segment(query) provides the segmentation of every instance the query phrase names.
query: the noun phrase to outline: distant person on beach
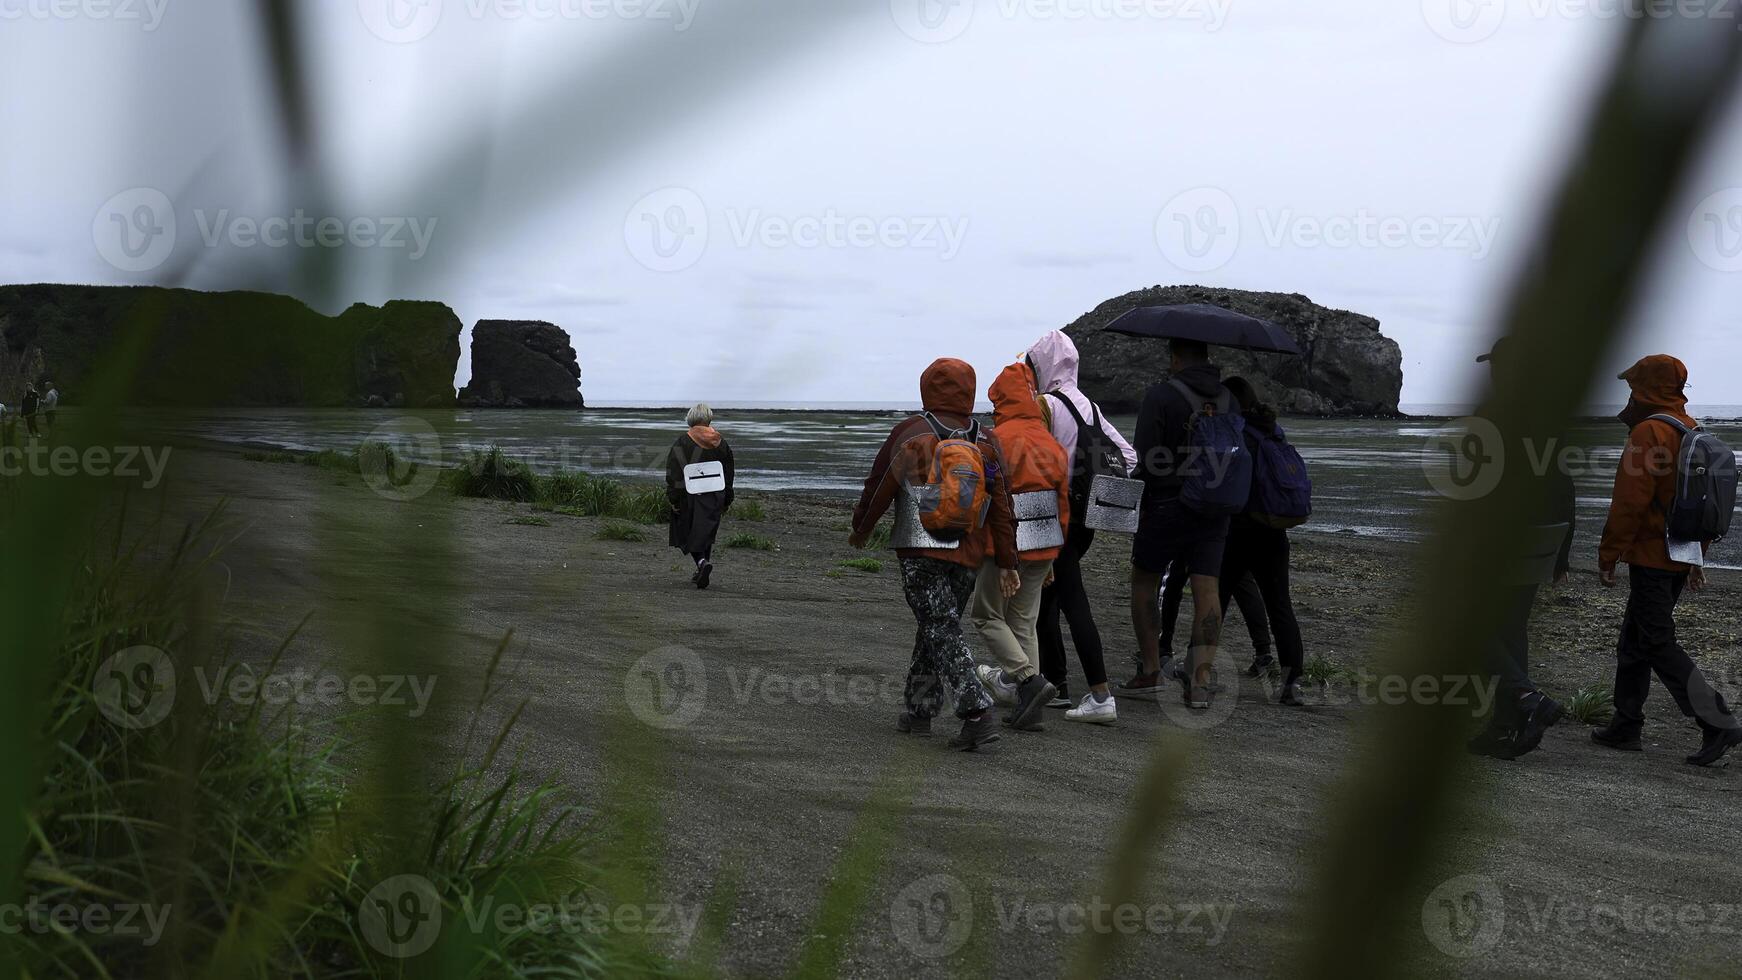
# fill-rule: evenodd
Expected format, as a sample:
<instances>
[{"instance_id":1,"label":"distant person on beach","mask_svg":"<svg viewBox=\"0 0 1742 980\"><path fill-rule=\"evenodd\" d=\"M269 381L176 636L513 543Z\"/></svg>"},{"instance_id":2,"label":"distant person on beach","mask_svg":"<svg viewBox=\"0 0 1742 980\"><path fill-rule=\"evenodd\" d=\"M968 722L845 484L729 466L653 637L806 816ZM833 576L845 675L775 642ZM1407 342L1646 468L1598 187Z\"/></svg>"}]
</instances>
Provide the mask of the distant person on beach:
<instances>
[{"instance_id":1,"label":"distant person on beach","mask_svg":"<svg viewBox=\"0 0 1742 980\"><path fill-rule=\"evenodd\" d=\"M1095 532L1087 527L1078 508L1086 505L1088 481L1093 478L1086 453L1116 451L1123 461L1125 475L1136 469L1137 454L1095 403L1078 389L1079 352L1066 333L1055 330L1045 335L1026 353L1042 395L1039 401L1050 431L1071 465L1072 512L1065 545L1053 563L1053 579L1042 592L1038 621L1041 673L1056 689L1053 706L1067 708L1065 717L1070 721L1109 724L1117 720L1116 703L1109 688L1103 646L1082 575L1081 562L1092 546ZM1066 661L1060 619L1061 612L1069 625L1072 641L1089 690L1079 705L1072 705L1068 691Z\"/></svg>"},{"instance_id":2,"label":"distant person on beach","mask_svg":"<svg viewBox=\"0 0 1742 980\"><path fill-rule=\"evenodd\" d=\"M40 433L37 426L36 418L40 402L39 395L34 385L27 384L20 408L20 413L26 424L28 434L32 438L40 438Z\"/></svg>"},{"instance_id":3,"label":"distant person on beach","mask_svg":"<svg viewBox=\"0 0 1742 980\"><path fill-rule=\"evenodd\" d=\"M1222 608L1218 586L1230 517L1196 510L1185 502L1187 488L1245 495L1193 442L1207 434L1227 435L1226 419L1236 414L1236 402L1220 380L1220 369L1209 362L1207 346L1199 341L1171 340L1171 377L1148 388L1140 408L1135 441L1139 477L1146 484L1134 543L1130 601L1134 631L1142 661L1139 673L1117 689L1119 695L1152 700L1160 698L1166 683L1161 672L1159 602L1162 578L1178 560L1186 562L1195 603L1188 664L1179 676L1187 708L1205 711L1211 704L1210 676L1221 634Z\"/></svg>"},{"instance_id":4,"label":"distant person on beach","mask_svg":"<svg viewBox=\"0 0 1742 980\"><path fill-rule=\"evenodd\" d=\"M1011 595L1004 592L995 560L987 560L981 568L972 605L973 620L997 664L981 668L981 677L996 699L1013 707L1005 722L1016 731L1041 731L1041 717L1057 690L1041 673L1041 653L1037 630L1041 599L1070 526L1070 462L1047 426L1035 397L1033 371L1024 361L1005 368L988 391L995 410L993 435L1002 457L1018 528L1019 588ZM979 533L990 537L989 527Z\"/></svg>"},{"instance_id":5,"label":"distant person on beach","mask_svg":"<svg viewBox=\"0 0 1742 980\"><path fill-rule=\"evenodd\" d=\"M0 446L9 446L13 444L16 425L16 415L5 403L0 403Z\"/></svg>"},{"instance_id":6,"label":"distant person on beach","mask_svg":"<svg viewBox=\"0 0 1742 980\"><path fill-rule=\"evenodd\" d=\"M666 474L667 499L671 506L669 542L696 563L691 581L699 589L708 589L713 569L711 556L724 514L730 509L734 498L735 465L732 450L713 425L714 416L708 404L697 404L687 413L688 430L677 438L668 455Z\"/></svg>"},{"instance_id":7,"label":"distant person on beach","mask_svg":"<svg viewBox=\"0 0 1742 980\"><path fill-rule=\"evenodd\" d=\"M1673 356L1657 355L1644 358L1618 377L1630 384L1631 398L1619 417L1631 429L1616 476L1610 510L1599 548L1599 576L1604 587L1616 587L1618 563L1629 565L1630 591L1617 651L1613 721L1590 735L1597 744L1617 750L1640 751L1644 709L1654 672L1684 716L1695 719L1703 734L1702 746L1685 760L1699 766L1711 766L1742 741L1742 729L1721 695L1710 684L1677 639L1674 610L1685 589L1702 592L1706 583L1703 565L1672 559L1668 539L1668 514L1676 499L1680 458L1686 433L1698 425L1686 409L1687 367ZM1710 542L1694 542L1694 551L1703 552ZM1687 556L1700 562L1702 553Z\"/></svg>"},{"instance_id":8,"label":"distant person on beach","mask_svg":"<svg viewBox=\"0 0 1742 980\"><path fill-rule=\"evenodd\" d=\"M1469 753L1507 760L1516 759L1538 748L1546 731L1564 716L1565 708L1537 688L1529 676L1530 624L1534 603L1543 584L1564 584L1570 572L1570 556L1576 529L1576 495L1572 475L1561 465L1550 465L1540 471L1525 469L1538 484L1533 491L1539 502L1534 522L1539 532L1550 536L1558 549L1550 566L1545 565L1540 575L1526 568L1520 582L1511 583L1500 606L1501 622L1489 651L1497 684L1494 709L1485 727L1466 745ZM1503 337L1477 362L1488 363L1497 388L1505 386L1504 377L1521 367L1508 351L1509 342ZM1501 459L1527 461L1534 456L1522 442L1507 440Z\"/></svg>"},{"instance_id":9,"label":"distant person on beach","mask_svg":"<svg viewBox=\"0 0 1742 980\"><path fill-rule=\"evenodd\" d=\"M45 381L46 390L41 400L41 409L47 429L52 432L56 422L59 398L59 392L52 381Z\"/></svg>"},{"instance_id":10,"label":"distant person on beach","mask_svg":"<svg viewBox=\"0 0 1742 980\"><path fill-rule=\"evenodd\" d=\"M1225 612L1237 583L1248 580L1255 582L1274 635L1282 670L1282 683L1277 702L1294 707L1303 706L1300 683L1304 665L1304 647L1290 592L1291 543L1285 525L1310 514L1310 506L1299 500L1278 504L1279 499L1287 500L1290 494L1266 491L1284 481L1268 472L1268 461L1279 459L1277 454L1267 452L1266 441L1284 440L1275 410L1263 402L1254 386L1244 378L1234 377L1224 383L1235 398L1245 422L1244 437L1247 449L1255 461L1254 477L1246 508L1231 519L1222 568L1222 605ZM1299 470L1298 480L1305 481L1304 466L1285 445L1279 447ZM1249 673L1254 676L1261 674L1268 656L1262 651ZM1275 510L1287 510L1292 513L1277 515Z\"/></svg>"},{"instance_id":11,"label":"distant person on beach","mask_svg":"<svg viewBox=\"0 0 1742 980\"><path fill-rule=\"evenodd\" d=\"M990 547L1004 598L1016 595L1021 585L1011 500L997 445L972 417L977 384L973 367L959 359L945 358L933 362L920 376L923 412L896 425L875 458L854 513L849 544L863 549L882 516L894 505L898 510L894 536L904 593L918 624L898 732L927 736L947 694L963 727L949 747L970 752L1002 737L992 710L994 699L981 682L959 622L974 592L976 578Z\"/></svg>"}]
</instances>

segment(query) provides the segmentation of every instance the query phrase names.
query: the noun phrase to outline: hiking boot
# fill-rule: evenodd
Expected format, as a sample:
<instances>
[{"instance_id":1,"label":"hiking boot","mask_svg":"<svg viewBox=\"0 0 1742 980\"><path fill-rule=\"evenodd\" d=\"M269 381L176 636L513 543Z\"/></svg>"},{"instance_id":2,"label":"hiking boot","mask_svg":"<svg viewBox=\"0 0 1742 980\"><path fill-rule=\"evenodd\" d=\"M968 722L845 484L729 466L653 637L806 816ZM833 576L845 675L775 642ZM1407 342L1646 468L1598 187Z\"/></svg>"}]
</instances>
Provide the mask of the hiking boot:
<instances>
[{"instance_id":1,"label":"hiking boot","mask_svg":"<svg viewBox=\"0 0 1742 980\"><path fill-rule=\"evenodd\" d=\"M1246 676L1256 678L1264 675L1272 670L1276 663L1275 657L1270 652L1259 652L1246 671Z\"/></svg>"},{"instance_id":2,"label":"hiking boot","mask_svg":"<svg viewBox=\"0 0 1742 980\"><path fill-rule=\"evenodd\" d=\"M704 559L698 566L696 576L694 580L697 588L703 590L708 588L713 568L711 561Z\"/></svg>"},{"instance_id":3,"label":"hiking boot","mask_svg":"<svg viewBox=\"0 0 1742 980\"><path fill-rule=\"evenodd\" d=\"M897 731L903 734L910 734L918 736L930 736L932 732L932 719L928 717L920 717L904 711L898 718L896 725Z\"/></svg>"},{"instance_id":4,"label":"hiking boot","mask_svg":"<svg viewBox=\"0 0 1742 980\"><path fill-rule=\"evenodd\" d=\"M1505 728L1490 724L1465 744L1468 754L1492 758L1508 759L1515 757L1511 754L1511 744L1513 740L1513 733Z\"/></svg>"},{"instance_id":5,"label":"hiking boot","mask_svg":"<svg viewBox=\"0 0 1742 980\"><path fill-rule=\"evenodd\" d=\"M1111 695L1104 701L1096 701L1094 694L1084 696L1080 706L1067 710L1064 716L1067 720L1092 724L1108 725L1115 723L1117 719L1116 701Z\"/></svg>"},{"instance_id":6,"label":"hiking boot","mask_svg":"<svg viewBox=\"0 0 1742 980\"><path fill-rule=\"evenodd\" d=\"M966 720L959 734L952 738L948 745L950 749L971 752L982 746L997 741L1002 737L990 711L982 713L979 718Z\"/></svg>"},{"instance_id":7,"label":"hiking boot","mask_svg":"<svg viewBox=\"0 0 1742 980\"><path fill-rule=\"evenodd\" d=\"M1284 685L1278 697L1278 704L1291 707L1304 707L1306 703L1304 699L1301 684L1297 682L1292 682Z\"/></svg>"},{"instance_id":8,"label":"hiking boot","mask_svg":"<svg viewBox=\"0 0 1742 980\"><path fill-rule=\"evenodd\" d=\"M1017 685L1009 681L1002 670L994 666L981 664L976 666L976 671L981 681L998 704L1014 708L1019 702Z\"/></svg>"},{"instance_id":9,"label":"hiking boot","mask_svg":"<svg viewBox=\"0 0 1742 980\"><path fill-rule=\"evenodd\" d=\"M1742 743L1742 727L1728 729L1708 729L1705 733L1702 746L1700 750L1686 757L1686 763L1702 767L1714 765L1732 748Z\"/></svg>"},{"instance_id":10,"label":"hiking boot","mask_svg":"<svg viewBox=\"0 0 1742 980\"><path fill-rule=\"evenodd\" d=\"M1039 675L1033 675L1018 686L1018 706L1011 716L1010 722L1012 727L1020 731L1040 731L1040 717L1043 710L1056 691L1054 686Z\"/></svg>"},{"instance_id":11,"label":"hiking boot","mask_svg":"<svg viewBox=\"0 0 1742 980\"><path fill-rule=\"evenodd\" d=\"M1644 750L1638 732L1626 732L1612 724L1600 729L1593 729L1590 736L1591 740L1598 745L1621 751L1640 752Z\"/></svg>"},{"instance_id":12,"label":"hiking boot","mask_svg":"<svg viewBox=\"0 0 1742 980\"><path fill-rule=\"evenodd\" d=\"M1546 731L1565 715L1565 709L1557 702L1540 692L1529 700L1528 711L1521 725L1511 739L1510 754L1503 758L1513 759L1529 753L1539 747Z\"/></svg>"},{"instance_id":13,"label":"hiking boot","mask_svg":"<svg viewBox=\"0 0 1742 980\"><path fill-rule=\"evenodd\" d=\"M1116 686L1115 692L1118 696L1139 700L1157 701L1164 692L1166 687L1163 671L1155 674L1138 674L1131 679Z\"/></svg>"}]
</instances>

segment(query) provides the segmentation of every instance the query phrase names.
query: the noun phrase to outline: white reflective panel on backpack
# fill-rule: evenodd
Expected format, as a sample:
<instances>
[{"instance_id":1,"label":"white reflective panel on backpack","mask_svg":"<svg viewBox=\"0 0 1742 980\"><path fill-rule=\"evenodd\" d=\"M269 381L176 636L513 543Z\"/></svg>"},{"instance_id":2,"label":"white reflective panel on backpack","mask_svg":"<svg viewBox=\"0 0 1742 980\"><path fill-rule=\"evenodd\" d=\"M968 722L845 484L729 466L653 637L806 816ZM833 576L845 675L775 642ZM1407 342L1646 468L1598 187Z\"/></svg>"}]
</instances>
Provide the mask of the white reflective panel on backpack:
<instances>
[{"instance_id":1,"label":"white reflective panel on backpack","mask_svg":"<svg viewBox=\"0 0 1742 980\"><path fill-rule=\"evenodd\" d=\"M920 518L920 504L916 496L916 490L920 493L930 490L935 497L937 487L928 485L914 488L904 484L894 503L895 519L889 545L895 549L951 550L961 547L961 541L943 541L933 536L924 526Z\"/></svg>"},{"instance_id":2,"label":"white reflective panel on backpack","mask_svg":"<svg viewBox=\"0 0 1742 980\"><path fill-rule=\"evenodd\" d=\"M1064 534L1060 519L1057 493L1050 491L1036 491L1012 495L1013 512L1017 523L1016 546L1019 553L1061 547L1064 543Z\"/></svg>"},{"instance_id":3,"label":"white reflective panel on backpack","mask_svg":"<svg viewBox=\"0 0 1742 980\"><path fill-rule=\"evenodd\" d=\"M686 491L691 495L697 495L724 491L726 487L723 461L705 461L685 466L684 471Z\"/></svg>"},{"instance_id":4,"label":"white reflective panel on backpack","mask_svg":"<svg viewBox=\"0 0 1742 980\"><path fill-rule=\"evenodd\" d=\"M1144 484L1141 480L1120 478L1108 475L1096 475L1092 482L1084 522L1086 528L1117 533L1136 533L1139 525L1139 510L1142 500Z\"/></svg>"}]
</instances>

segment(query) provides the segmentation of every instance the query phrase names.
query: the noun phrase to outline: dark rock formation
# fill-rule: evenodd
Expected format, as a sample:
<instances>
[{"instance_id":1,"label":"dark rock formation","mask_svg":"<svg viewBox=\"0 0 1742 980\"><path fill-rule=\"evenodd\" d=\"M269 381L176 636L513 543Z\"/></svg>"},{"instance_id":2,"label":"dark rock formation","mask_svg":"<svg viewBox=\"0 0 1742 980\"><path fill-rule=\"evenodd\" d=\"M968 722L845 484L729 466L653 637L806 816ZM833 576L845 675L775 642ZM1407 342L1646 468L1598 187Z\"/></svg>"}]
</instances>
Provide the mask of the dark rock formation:
<instances>
[{"instance_id":1,"label":"dark rock formation","mask_svg":"<svg viewBox=\"0 0 1742 980\"><path fill-rule=\"evenodd\" d=\"M584 408L584 402L579 389L581 373L576 352L563 329L544 321L480 320L473 329L470 383L460 391L460 404L473 407L540 408Z\"/></svg>"},{"instance_id":2,"label":"dark rock formation","mask_svg":"<svg viewBox=\"0 0 1742 980\"><path fill-rule=\"evenodd\" d=\"M173 406L360 406L372 400L414 407L452 406L461 324L452 310L440 303L395 301L378 308L357 303L336 318L322 315L292 297L254 292L204 292L156 287L106 287L38 284L0 287L0 365L37 357L68 400L75 403L101 363L118 356L127 404Z\"/></svg>"},{"instance_id":3,"label":"dark rock formation","mask_svg":"<svg viewBox=\"0 0 1742 980\"><path fill-rule=\"evenodd\" d=\"M1128 310L1142 306L1207 303L1265 319L1283 327L1303 349L1302 357L1212 349L1212 358L1229 375L1241 375L1256 384L1265 399L1281 412L1299 415L1397 415L1402 383L1402 356L1399 344L1380 333L1378 321L1366 316L1320 307L1299 294L1264 293L1196 286L1154 286L1107 301L1066 328L1082 355L1081 388L1110 412L1136 412L1146 388L1167 376L1169 357L1166 342L1106 333L1101 329Z\"/></svg>"}]
</instances>

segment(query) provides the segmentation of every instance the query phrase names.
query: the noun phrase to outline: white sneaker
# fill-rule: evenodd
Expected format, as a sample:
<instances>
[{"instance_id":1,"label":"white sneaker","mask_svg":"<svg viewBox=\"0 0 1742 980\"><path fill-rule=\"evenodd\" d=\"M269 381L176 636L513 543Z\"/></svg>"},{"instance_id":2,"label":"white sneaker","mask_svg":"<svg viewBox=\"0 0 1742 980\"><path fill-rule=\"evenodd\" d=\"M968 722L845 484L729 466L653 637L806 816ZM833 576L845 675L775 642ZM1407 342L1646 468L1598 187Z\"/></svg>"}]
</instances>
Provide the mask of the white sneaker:
<instances>
[{"instance_id":1,"label":"white sneaker","mask_svg":"<svg viewBox=\"0 0 1742 980\"><path fill-rule=\"evenodd\" d=\"M1009 707L1015 707L1019 701L1017 685L1006 680L1003 672L1000 668L983 664L977 664L976 671L982 683L989 691L997 703Z\"/></svg>"},{"instance_id":2,"label":"white sneaker","mask_svg":"<svg viewBox=\"0 0 1742 980\"><path fill-rule=\"evenodd\" d=\"M1097 702L1093 694L1085 695L1078 707L1066 711L1065 718L1072 721L1095 724L1111 724L1117 721L1116 700L1110 696L1103 702Z\"/></svg>"}]
</instances>

